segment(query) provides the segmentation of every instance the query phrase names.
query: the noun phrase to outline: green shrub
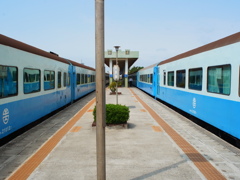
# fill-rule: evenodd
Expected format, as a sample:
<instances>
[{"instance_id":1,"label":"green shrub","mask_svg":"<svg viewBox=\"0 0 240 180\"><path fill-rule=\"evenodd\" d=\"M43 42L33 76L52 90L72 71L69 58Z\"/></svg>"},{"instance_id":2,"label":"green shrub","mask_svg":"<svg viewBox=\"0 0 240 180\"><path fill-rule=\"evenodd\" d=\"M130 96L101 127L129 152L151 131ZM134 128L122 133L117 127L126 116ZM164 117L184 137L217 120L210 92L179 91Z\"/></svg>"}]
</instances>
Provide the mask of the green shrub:
<instances>
[{"instance_id":1,"label":"green shrub","mask_svg":"<svg viewBox=\"0 0 240 180\"><path fill-rule=\"evenodd\" d=\"M116 83L114 80L109 86L109 87L112 92L116 92ZM122 82L120 81L117 82L119 88L120 87L122 86Z\"/></svg>"},{"instance_id":2,"label":"green shrub","mask_svg":"<svg viewBox=\"0 0 240 180\"><path fill-rule=\"evenodd\" d=\"M117 91L116 90L116 82L112 82L109 86L110 90L113 92Z\"/></svg>"},{"instance_id":3,"label":"green shrub","mask_svg":"<svg viewBox=\"0 0 240 180\"><path fill-rule=\"evenodd\" d=\"M122 81L118 81L118 87L121 87L122 85Z\"/></svg>"},{"instance_id":4,"label":"green shrub","mask_svg":"<svg viewBox=\"0 0 240 180\"><path fill-rule=\"evenodd\" d=\"M106 124L122 124L127 122L129 118L129 107L125 106L126 105L106 104ZM96 105L93 112L94 120L95 122L96 120Z\"/></svg>"}]
</instances>

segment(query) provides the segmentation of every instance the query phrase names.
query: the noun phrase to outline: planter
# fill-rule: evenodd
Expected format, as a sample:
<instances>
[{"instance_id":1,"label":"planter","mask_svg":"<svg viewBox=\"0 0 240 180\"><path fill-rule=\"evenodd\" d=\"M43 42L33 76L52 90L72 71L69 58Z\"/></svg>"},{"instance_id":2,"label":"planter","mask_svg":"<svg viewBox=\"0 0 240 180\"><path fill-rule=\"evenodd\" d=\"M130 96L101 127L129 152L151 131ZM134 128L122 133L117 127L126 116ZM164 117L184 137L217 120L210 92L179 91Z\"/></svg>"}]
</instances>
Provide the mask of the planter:
<instances>
[{"instance_id":1,"label":"planter","mask_svg":"<svg viewBox=\"0 0 240 180\"><path fill-rule=\"evenodd\" d=\"M106 124L106 128L111 129L128 129L128 123L125 123L121 124ZM96 123L94 121L92 124L93 129L94 128L96 127Z\"/></svg>"},{"instance_id":2,"label":"planter","mask_svg":"<svg viewBox=\"0 0 240 180\"><path fill-rule=\"evenodd\" d=\"M129 112L130 114L129 107L128 107L124 105L116 104L106 104L106 117L105 122L107 127L111 127L115 129L123 128L127 128L127 122L129 118ZM96 126L96 107L95 105L93 112L94 120L92 124L92 126Z\"/></svg>"},{"instance_id":3,"label":"planter","mask_svg":"<svg viewBox=\"0 0 240 180\"><path fill-rule=\"evenodd\" d=\"M116 92L110 92L110 95L116 95ZM123 93L119 92L118 91L118 95L121 95Z\"/></svg>"}]
</instances>

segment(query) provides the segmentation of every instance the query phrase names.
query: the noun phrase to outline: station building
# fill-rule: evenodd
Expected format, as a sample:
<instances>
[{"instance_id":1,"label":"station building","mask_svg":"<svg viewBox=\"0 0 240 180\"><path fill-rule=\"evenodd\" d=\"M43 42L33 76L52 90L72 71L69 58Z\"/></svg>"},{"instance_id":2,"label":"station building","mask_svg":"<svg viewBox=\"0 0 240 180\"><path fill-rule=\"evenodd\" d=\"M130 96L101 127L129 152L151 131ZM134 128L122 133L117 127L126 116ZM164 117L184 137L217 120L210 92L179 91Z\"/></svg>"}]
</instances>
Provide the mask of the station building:
<instances>
[{"instance_id":1,"label":"station building","mask_svg":"<svg viewBox=\"0 0 240 180\"><path fill-rule=\"evenodd\" d=\"M122 79L120 78L121 81L123 86L128 87L128 73L129 69L135 62L138 58L139 56L139 52L137 51L131 51L128 49L124 50L126 51L118 50L118 54L117 55L116 51L109 50L105 51L105 64L110 68L109 73L109 82L111 83L113 80L113 66L116 65L116 59L118 60L118 64L120 69L120 75L122 78Z\"/></svg>"}]
</instances>

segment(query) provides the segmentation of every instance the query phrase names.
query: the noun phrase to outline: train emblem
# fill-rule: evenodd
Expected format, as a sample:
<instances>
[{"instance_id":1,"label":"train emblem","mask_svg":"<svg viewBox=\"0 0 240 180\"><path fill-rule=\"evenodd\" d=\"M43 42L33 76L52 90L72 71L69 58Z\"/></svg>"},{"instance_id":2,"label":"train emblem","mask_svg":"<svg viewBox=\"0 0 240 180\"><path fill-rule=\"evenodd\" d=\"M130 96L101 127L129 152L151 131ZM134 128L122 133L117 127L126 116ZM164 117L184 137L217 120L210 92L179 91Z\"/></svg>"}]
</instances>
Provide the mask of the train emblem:
<instances>
[{"instance_id":1,"label":"train emblem","mask_svg":"<svg viewBox=\"0 0 240 180\"><path fill-rule=\"evenodd\" d=\"M3 112L3 116L2 120L3 118L3 123L6 124L8 123L9 119L9 111L6 107Z\"/></svg>"}]
</instances>

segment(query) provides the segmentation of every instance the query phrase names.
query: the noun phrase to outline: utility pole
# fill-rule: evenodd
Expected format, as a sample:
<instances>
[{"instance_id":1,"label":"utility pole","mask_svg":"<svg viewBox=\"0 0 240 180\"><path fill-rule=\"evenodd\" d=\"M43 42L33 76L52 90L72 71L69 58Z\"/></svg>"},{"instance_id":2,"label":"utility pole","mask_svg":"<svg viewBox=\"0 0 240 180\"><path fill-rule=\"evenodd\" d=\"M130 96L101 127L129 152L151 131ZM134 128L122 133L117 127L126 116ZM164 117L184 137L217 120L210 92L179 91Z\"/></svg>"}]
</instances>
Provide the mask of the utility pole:
<instances>
[{"instance_id":1,"label":"utility pole","mask_svg":"<svg viewBox=\"0 0 240 180\"><path fill-rule=\"evenodd\" d=\"M95 50L96 72L96 134L97 166L97 180L106 180L106 168L105 147L105 131L106 121L105 123L106 115L106 108L105 110L106 105L105 94L105 77L104 56L104 0L95 0Z\"/></svg>"}]
</instances>

